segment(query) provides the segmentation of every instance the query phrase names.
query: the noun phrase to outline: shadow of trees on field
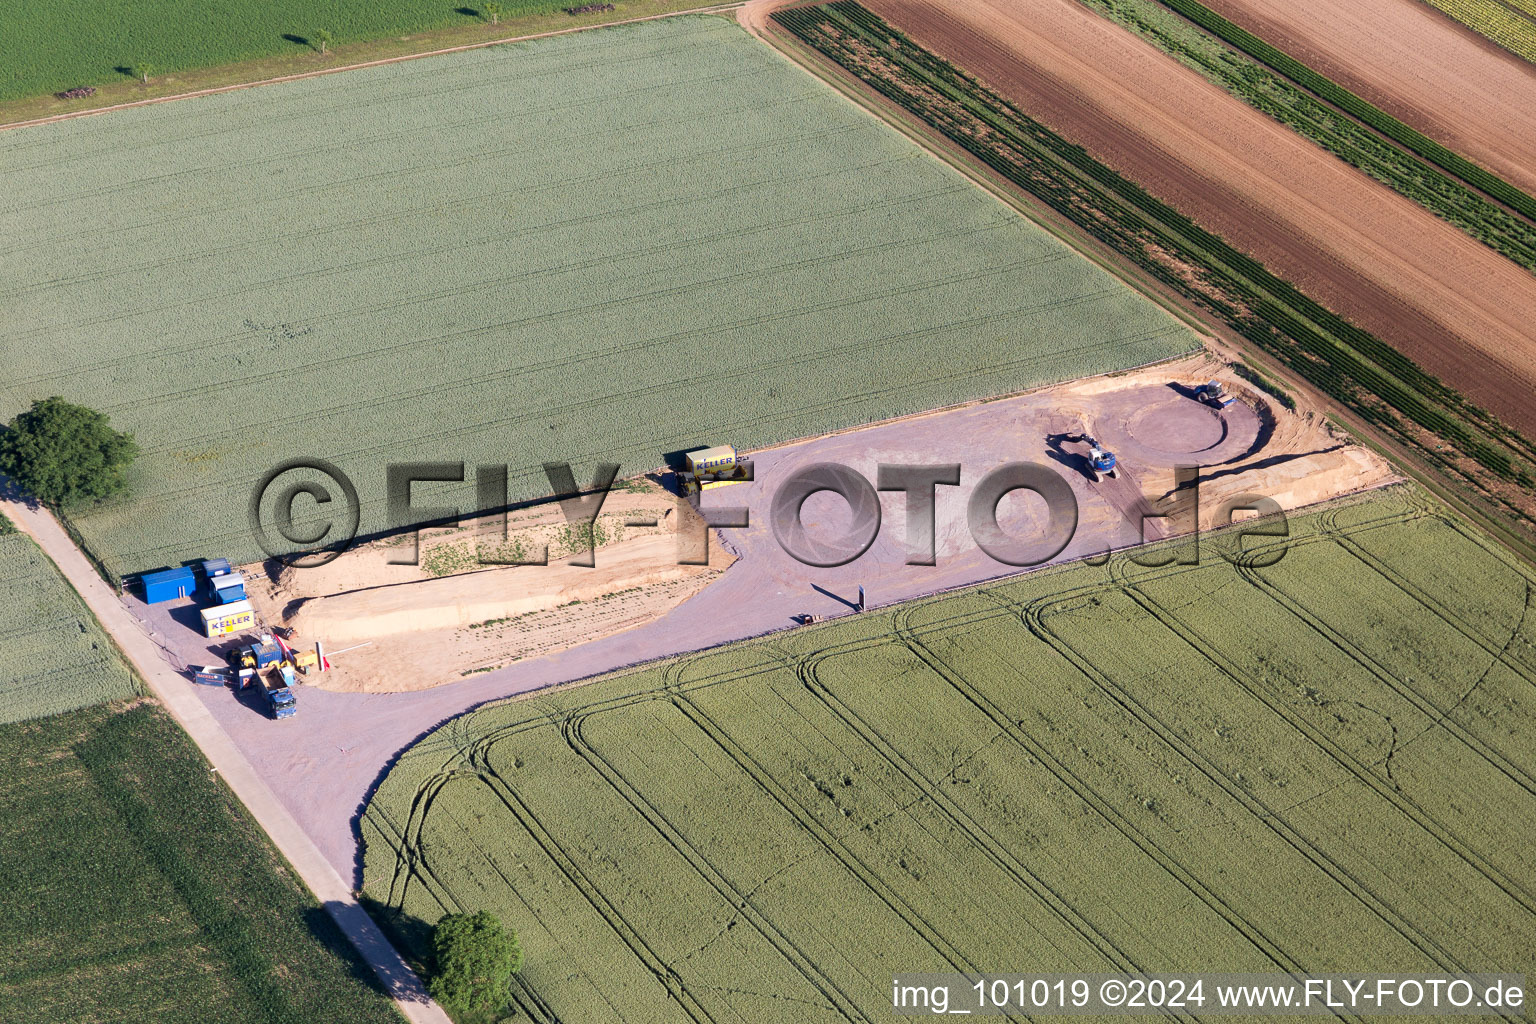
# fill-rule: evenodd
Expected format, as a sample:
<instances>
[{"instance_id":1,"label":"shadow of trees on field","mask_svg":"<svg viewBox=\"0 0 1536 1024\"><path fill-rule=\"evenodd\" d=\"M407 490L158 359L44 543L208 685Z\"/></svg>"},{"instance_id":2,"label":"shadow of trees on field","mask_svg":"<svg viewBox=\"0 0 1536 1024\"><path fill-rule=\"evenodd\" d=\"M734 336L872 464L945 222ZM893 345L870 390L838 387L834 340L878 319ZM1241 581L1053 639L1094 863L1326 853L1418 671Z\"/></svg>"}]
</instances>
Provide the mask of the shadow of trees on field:
<instances>
[{"instance_id":1,"label":"shadow of trees on field","mask_svg":"<svg viewBox=\"0 0 1536 1024\"><path fill-rule=\"evenodd\" d=\"M291 33L285 33L280 36L284 40L305 47L312 47L311 41L306 37Z\"/></svg>"},{"instance_id":2,"label":"shadow of trees on field","mask_svg":"<svg viewBox=\"0 0 1536 1024\"><path fill-rule=\"evenodd\" d=\"M454 9L456 13L470 18L479 19L483 18L482 12L477 9L465 6L461 6Z\"/></svg>"},{"instance_id":3,"label":"shadow of trees on field","mask_svg":"<svg viewBox=\"0 0 1536 1024\"><path fill-rule=\"evenodd\" d=\"M370 989L406 1002L425 1002L428 996L416 982L423 978L423 965L415 954L420 948L430 948L431 925L365 897L356 906L328 900L323 907L308 907L304 912L304 921L314 937L345 964L353 979ZM344 932L341 922L351 924L350 930L367 946L369 936L357 927L359 922L348 920L353 915L364 915L373 919L380 930L372 933L375 940L391 941L417 976L416 980L387 970L382 978L369 961L386 962L390 959L385 948L358 950ZM412 942L424 943L419 947L408 944Z\"/></svg>"}]
</instances>

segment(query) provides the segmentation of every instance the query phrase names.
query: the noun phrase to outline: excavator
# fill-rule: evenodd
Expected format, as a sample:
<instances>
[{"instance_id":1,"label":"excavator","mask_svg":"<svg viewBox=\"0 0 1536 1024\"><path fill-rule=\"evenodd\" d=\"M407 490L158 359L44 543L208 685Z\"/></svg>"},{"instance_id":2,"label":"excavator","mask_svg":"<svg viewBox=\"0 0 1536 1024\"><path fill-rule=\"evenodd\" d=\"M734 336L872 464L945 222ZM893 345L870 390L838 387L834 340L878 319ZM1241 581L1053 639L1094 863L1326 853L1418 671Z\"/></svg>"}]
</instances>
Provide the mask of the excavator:
<instances>
[{"instance_id":1,"label":"excavator","mask_svg":"<svg viewBox=\"0 0 1536 1024\"><path fill-rule=\"evenodd\" d=\"M1118 469L1116 456L1105 448L1092 436L1085 435L1083 439L1090 447L1089 460L1092 473L1096 482L1102 482L1106 476L1112 478L1118 478Z\"/></svg>"}]
</instances>

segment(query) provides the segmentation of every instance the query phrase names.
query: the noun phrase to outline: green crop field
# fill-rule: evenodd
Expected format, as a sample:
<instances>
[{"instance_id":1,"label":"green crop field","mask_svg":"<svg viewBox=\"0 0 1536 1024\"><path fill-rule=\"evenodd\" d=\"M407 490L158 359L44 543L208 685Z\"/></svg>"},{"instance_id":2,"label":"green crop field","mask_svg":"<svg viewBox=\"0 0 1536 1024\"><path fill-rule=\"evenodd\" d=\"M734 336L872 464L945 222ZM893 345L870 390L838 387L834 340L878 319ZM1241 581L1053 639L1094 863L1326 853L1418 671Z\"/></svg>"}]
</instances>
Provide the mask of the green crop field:
<instances>
[{"instance_id":1,"label":"green crop field","mask_svg":"<svg viewBox=\"0 0 1536 1024\"><path fill-rule=\"evenodd\" d=\"M424 928L448 910L492 908L521 933L526 959L516 1004L533 1021L623 1019L797 1021L884 1020L892 974L910 971L1204 971L1525 970L1536 955L1536 890L1529 863L1529 823L1536 808L1536 643L1531 571L1403 486L1294 519L1284 549L1250 545L1245 568L1221 559L1207 536L1199 565L1075 565L691 656L619 676L483 708L436 730L403 755L364 812L365 885L405 944L422 953Z\"/></svg>"},{"instance_id":2,"label":"green crop field","mask_svg":"<svg viewBox=\"0 0 1536 1024\"><path fill-rule=\"evenodd\" d=\"M154 705L120 702L0 729L0 889L0 937L7 954L0 966L0 1021L4 1024L209 1024L395 1023L401 1019L325 912L318 907L178 727Z\"/></svg>"},{"instance_id":3,"label":"green crop field","mask_svg":"<svg viewBox=\"0 0 1536 1024\"><path fill-rule=\"evenodd\" d=\"M311 49L309 38L316 30L327 29L338 43L431 30L482 20L478 0L457 5L436 0L392 0L388 3L336 0L320 4L296 0L230 0L212 5L191 0L110 0L86 10L67 0L32 0L0 6L0 100L30 96L120 79L135 62L153 62L159 74ZM500 0L504 18L561 11L584 0Z\"/></svg>"},{"instance_id":4,"label":"green crop field","mask_svg":"<svg viewBox=\"0 0 1536 1024\"><path fill-rule=\"evenodd\" d=\"M0 515L0 724L53 714L136 693L135 678L83 602L30 537L18 532Z\"/></svg>"},{"instance_id":5,"label":"green crop field","mask_svg":"<svg viewBox=\"0 0 1536 1024\"><path fill-rule=\"evenodd\" d=\"M143 571L200 555L259 558L246 517L253 486L267 469L298 456L331 459L358 484L365 532L384 526L385 464L432 459L509 465L513 500L550 493L540 463L566 459L583 482L600 460L637 473L660 464L663 452L718 442L750 447L1161 359L1194 348L1198 339L1178 320L721 17L693 16L570 35L0 133L8 190L0 201L1 419L49 393L103 409L142 446L131 499L74 518L89 547L113 573ZM417 504L476 506L473 485L418 491Z\"/></svg>"}]
</instances>

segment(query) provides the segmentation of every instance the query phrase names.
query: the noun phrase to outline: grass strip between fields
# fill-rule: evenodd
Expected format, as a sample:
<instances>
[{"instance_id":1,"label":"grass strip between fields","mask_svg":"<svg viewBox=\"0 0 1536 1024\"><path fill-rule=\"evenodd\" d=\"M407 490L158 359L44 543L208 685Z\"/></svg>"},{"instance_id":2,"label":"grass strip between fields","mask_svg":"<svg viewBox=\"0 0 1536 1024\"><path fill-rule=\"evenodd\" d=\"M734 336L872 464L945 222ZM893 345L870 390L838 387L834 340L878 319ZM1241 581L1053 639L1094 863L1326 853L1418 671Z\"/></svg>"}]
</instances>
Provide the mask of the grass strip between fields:
<instances>
[{"instance_id":1,"label":"grass strip between fields","mask_svg":"<svg viewBox=\"0 0 1536 1024\"><path fill-rule=\"evenodd\" d=\"M780 11L773 18L797 37L1086 233L1237 333L1314 387L1478 495L1503 518L1517 521L1528 538L1536 523L1536 505L1529 490L1536 485L1536 445L1460 395L1385 342L1340 318L1242 253L1030 117L965 72L924 49L852 0Z\"/></svg>"},{"instance_id":2,"label":"grass strip between fields","mask_svg":"<svg viewBox=\"0 0 1536 1024\"><path fill-rule=\"evenodd\" d=\"M1156 0L1080 0L1083 4L1139 35L1216 85L1460 229L1526 269L1536 272L1536 226L1397 142L1344 113L1194 23L1167 10Z\"/></svg>"},{"instance_id":3,"label":"grass strip between fields","mask_svg":"<svg viewBox=\"0 0 1536 1024\"><path fill-rule=\"evenodd\" d=\"M1536 220L1536 199L1478 165L1419 132L1272 45L1194 0L1160 0L1163 4L1304 88L1355 117L1406 148L1500 201L1529 218Z\"/></svg>"}]
</instances>

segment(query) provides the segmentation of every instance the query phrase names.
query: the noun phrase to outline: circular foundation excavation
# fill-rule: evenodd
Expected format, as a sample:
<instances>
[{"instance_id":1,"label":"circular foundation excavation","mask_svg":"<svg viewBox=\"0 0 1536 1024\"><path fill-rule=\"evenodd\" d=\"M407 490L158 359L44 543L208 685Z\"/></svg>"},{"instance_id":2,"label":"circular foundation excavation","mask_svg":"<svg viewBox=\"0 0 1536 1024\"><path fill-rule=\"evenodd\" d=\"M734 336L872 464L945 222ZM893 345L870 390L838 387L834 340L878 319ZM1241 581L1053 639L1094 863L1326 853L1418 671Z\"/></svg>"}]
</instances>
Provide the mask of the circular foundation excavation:
<instances>
[{"instance_id":1,"label":"circular foundation excavation","mask_svg":"<svg viewBox=\"0 0 1536 1024\"><path fill-rule=\"evenodd\" d=\"M1176 455L1192 455L1210 450L1226 439L1228 431L1224 416L1214 408L1182 396L1171 396L1165 400L1149 405L1133 415L1126 424L1125 432L1140 445L1148 449Z\"/></svg>"}]
</instances>

